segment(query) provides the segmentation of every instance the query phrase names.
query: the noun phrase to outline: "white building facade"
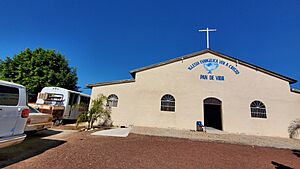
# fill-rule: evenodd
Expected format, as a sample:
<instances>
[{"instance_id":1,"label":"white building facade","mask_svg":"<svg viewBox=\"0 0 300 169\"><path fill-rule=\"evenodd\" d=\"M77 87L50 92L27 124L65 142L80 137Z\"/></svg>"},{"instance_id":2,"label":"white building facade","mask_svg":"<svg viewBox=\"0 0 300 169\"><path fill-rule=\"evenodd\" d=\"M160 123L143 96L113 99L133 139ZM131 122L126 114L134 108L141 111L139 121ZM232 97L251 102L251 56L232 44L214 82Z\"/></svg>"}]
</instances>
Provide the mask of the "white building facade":
<instances>
[{"instance_id":1,"label":"white building facade","mask_svg":"<svg viewBox=\"0 0 300 169\"><path fill-rule=\"evenodd\" d=\"M128 125L193 130L196 128L196 121L200 121L206 126L213 127L227 132L254 135L289 137L288 131L288 127L292 121L300 117L300 97L299 92L290 88L290 84L296 83L296 80L267 70L262 68L231 57L208 49L203 51L180 57L164 62L134 70L130 72L134 79L112 82L100 83L88 85L92 90L91 98L94 99L101 93L109 97L109 103L112 107L112 118L114 125Z\"/></svg>"}]
</instances>

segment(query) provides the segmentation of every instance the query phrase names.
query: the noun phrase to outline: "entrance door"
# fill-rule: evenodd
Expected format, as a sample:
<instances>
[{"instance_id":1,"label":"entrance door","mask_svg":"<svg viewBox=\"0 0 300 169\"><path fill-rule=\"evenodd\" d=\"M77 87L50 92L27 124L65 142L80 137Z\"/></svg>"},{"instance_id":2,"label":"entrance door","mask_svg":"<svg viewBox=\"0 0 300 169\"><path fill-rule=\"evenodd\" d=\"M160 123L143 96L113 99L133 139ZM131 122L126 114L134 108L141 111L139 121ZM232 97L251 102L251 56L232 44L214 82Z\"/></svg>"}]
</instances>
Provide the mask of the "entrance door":
<instances>
[{"instance_id":1,"label":"entrance door","mask_svg":"<svg viewBox=\"0 0 300 169\"><path fill-rule=\"evenodd\" d=\"M219 99L215 98L206 98L204 101L204 125L210 127L212 127L216 129L222 130L222 111L222 103Z\"/></svg>"}]
</instances>

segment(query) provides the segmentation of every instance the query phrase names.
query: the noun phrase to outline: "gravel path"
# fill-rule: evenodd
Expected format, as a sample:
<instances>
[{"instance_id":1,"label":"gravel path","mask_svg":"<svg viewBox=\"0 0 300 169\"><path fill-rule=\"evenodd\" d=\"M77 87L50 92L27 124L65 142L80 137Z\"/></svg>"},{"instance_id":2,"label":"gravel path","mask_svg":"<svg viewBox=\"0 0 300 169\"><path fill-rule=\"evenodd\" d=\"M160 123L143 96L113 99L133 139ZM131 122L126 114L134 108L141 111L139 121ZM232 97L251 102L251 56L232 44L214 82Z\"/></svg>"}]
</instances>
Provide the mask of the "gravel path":
<instances>
[{"instance_id":1,"label":"gravel path","mask_svg":"<svg viewBox=\"0 0 300 169\"><path fill-rule=\"evenodd\" d=\"M225 143L238 144L258 146L265 147L286 148L287 149L296 149L300 150L300 140L298 139L293 139L273 137L255 136L246 135L238 134L231 134L227 133L221 134L216 134L200 132L190 131L184 130L168 129L156 128L144 127L134 126L131 131L131 133L147 135L154 136L159 136L179 138L184 138L194 140L211 141Z\"/></svg>"},{"instance_id":2,"label":"gravel path","mask_svg":"<svg viewBox=\"0 0 300 169\"><path fill-rule=\"evenodd\" d=\"M270 168L281 167L300 168L300 151L294 150L280 149L220 143L211 142L195 141L188 139L183 139L148 136L132 134L125 138L95 136L90 134L93 132L78 132L65 139L65 143L53 148L35 156L11 165L7 166L8 169L25 169L29 168L33 169L48 168L59 169L109 168L148 169L173 168L171 169L193 168L220 169L241 168L245 169L260 168Z\"/></svg>"}]
</instances>

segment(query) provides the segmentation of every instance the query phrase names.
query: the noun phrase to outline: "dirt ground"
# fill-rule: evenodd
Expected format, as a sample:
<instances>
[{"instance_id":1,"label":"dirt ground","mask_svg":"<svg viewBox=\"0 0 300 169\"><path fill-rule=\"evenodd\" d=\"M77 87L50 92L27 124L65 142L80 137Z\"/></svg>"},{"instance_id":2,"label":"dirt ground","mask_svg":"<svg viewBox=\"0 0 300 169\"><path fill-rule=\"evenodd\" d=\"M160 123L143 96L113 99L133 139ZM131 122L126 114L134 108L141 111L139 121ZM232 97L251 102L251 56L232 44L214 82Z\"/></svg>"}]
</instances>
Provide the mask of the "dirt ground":
<instances>
[{"instance_id":1,"label":"dirt ground","mask_svg":"<svg viewBox=\"0 0 300 169\"><path fill-rule=\"evenodd\" d=\"M4 150L0 150L0 166L13 169L18 168L59 168L63 169L74 168L161 168L183 169L181 168L245 168L300 168L300 150L295 150L268 148L240 145L206 142L183 139L148 136L134 134L130 134L127 138L93 136L88 132L76 132L55 140L53 136L46 139L42 135L32 136L27 140L16 147L11 147ZM53 135L58 134L57 131L52 131ZM31 151L29 156L27 151Z\"/></svg>"},{"instance_id":2,"label":"dirt ground","mask_svg":"<svg viewBox=\"0 0 300 169\"><path fill-rule=\"evenodd\" d=\"M242 134L229 133L222 131L214 129L209 129L212 131L202 132L198 132L186 130L171 129L163 128L144 127L138 126L134 126L131 131L131 133L138 134L153 136L157 136L177 138L184 138L193 140L204 141L217 142L222 143L237 144L254 146L267 147L275 148L292 149L300 149L300 139L295 139L275 137L261 136L248 135Z\"/></svg>"}]
</instances>

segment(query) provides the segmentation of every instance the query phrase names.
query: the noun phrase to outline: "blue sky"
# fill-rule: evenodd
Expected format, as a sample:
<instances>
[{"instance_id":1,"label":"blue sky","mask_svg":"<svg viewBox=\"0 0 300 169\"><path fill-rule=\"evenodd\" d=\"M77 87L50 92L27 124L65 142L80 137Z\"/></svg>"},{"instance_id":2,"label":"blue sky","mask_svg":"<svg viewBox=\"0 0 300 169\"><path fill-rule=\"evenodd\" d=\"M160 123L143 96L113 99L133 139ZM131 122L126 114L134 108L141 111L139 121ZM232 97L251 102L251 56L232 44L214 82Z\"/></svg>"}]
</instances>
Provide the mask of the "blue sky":
<instances>
[{"instance_id":1,"label":"blue sky","mask_svg":"<svg viewBox=\"0 0 300 169\"><path fill-rule=\"evenodd\" d=\"M71 66L76 66L79 79L78 84L85 93L90 93L89 89L84 89L86 83L92 83L132 78L128 71L141 67L205 49L205 34L199 33L198 29L209 27L218 29L211 36L211 49L238 58L284 75L300 80L300 1L295 0L281 1L275 0L265 1L233 1L227 0L209 1L145 0L118 0L105 1L97 0L26 0L0 0L0 58L7 56L12 56L27 48L33 49L40 47L47 49L55 49L67 57ZM300 83L292 86L300 89Z\"/></svg>"}]
</instances>

